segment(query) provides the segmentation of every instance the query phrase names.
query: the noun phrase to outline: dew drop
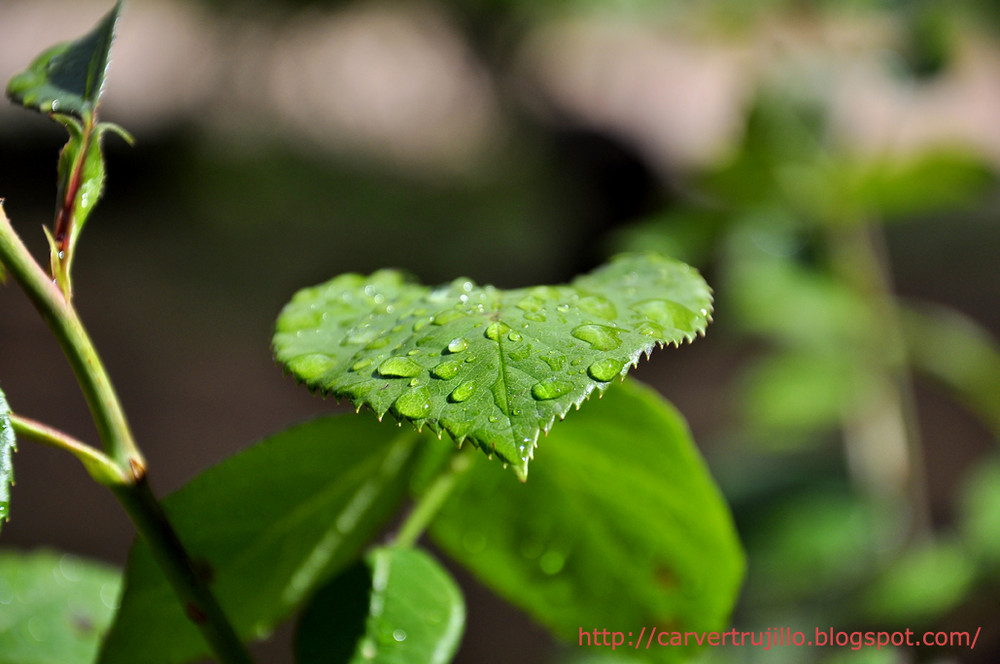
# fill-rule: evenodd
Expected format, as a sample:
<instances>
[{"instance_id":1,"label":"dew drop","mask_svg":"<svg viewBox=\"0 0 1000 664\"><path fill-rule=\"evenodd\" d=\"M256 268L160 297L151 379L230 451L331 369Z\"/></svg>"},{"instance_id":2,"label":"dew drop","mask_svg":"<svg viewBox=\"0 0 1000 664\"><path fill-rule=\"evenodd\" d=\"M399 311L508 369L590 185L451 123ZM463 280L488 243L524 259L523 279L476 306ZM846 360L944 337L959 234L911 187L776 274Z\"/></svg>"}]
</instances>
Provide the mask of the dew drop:
<instances>
[{"instance_id":1,"label":"dew drop","mask_svg":"<svg viewBox=\"0 0 1000 664\"><path fill-rule=\"evenodd\" d=\"M667 337L666 329L662 326L656 323L647 321L642 323L635 328L635 332L654 338L663 338Z\"/></svg>"},{"instance_id":2,"label":"dew drop","mask_svg":"<svg viewBox=\"0 0 1000 664\"><path fill-rule=\"evenodd\" d=\"M407 634L404 630L400 629L393 630L393 639L397 642L403 642L407 638Z\"/></svg>"},{"instance_id":3,"label":"dew drop","mask_svg":"<svg viewBox=\"0 0 1000 664\"><path fill-rule=\"evenodd\" d=\"M351 367L351 371L357 372L362 370L372 365L375 361L371 358L365 358L355 362Z\"/></svg>"},{"instance_id":4,"label":"dew drop","mask_svg":"<svg viewBox=\"0 0 1000 664\"><path fill-rule=\"evenodd\" d=\"M529 312L524 314L524 318L527 320L537 322L545 322L546 318L544 314L539 312Z\"/></svg>"},{"instance_id":5,"label":"dew drop","mask_svg":"<svg viewBox=\"0 0 1000 664\"><path fill-rule=\"evenodd\" d=\"M298 356L288 362L288 367L293 373L305 378L315 378L325 373L334 367L336 363L332 358L324 354L316 353Z\"/></svg>"},{"instance_id":6,"label":"dew drop","mask_svg":"<svg viewBox=\"0 0 1000 664\"><path fill-rule=\"evenodd\" d=\"M557 574L563 569L566 560L566 556L560 552L550 550L542 555L539 560L539 565L542 571L548 575L553 575Z\"/></svg>"},{"instance_id":7,"label":"dew drop","mask_svg":"<svg viewBox=\"0 0 1000 664\"><path fill-rule=\"evenodd\" d=\"M378 335L378 331L369 324L365 324L351 330L346 336L345 341L352 344L366 344L370 342Z\"/></svg>"},{"instance_id":8,"label":"dew drop","mask_svg":"<svg viewBox=\"0 0 1000 664\"><path fill-rule=\"evenodd\" d=\"M390 344L391 341L388 335L384 335L373 340L365 346L365 349L370 350L376 350L384 347Z\"/></svg>"},{"instance_id":9,"label":"dew drop","mask_svg":"<svg viewBox=\"0 0 1000 664\"><path fill-rule=\"evenodd\" d=\"M625 364L618 360L611 358L606 358L601 360L596 361L590 365L587 371L590 376L595 380L603 382L608 382L618 375Z\"/></svg>"},{"instance_id":10,"label":"dew drop","mask_svg":"<svg viewBox=\"0 0 1000 664\"><path fill-rule=\"evenodd\" d=\"M431 322L429 318L425 318L417 321L413 326L413 332L418 332Z\"/></svg>"},{"instance_id":11,"label":"dew drop","mask_svg":"<svg viewBox=\"0 0 1000 664\"><path fill-rule=\"evenodd\" d=\"M487 328L485 332L486 337L499 342L504 335L509 332L511 328L506 324L500 321L493 321Z\"/></svg>"},{"instance_id":12,"label":"dew drop","mask_svg":"<svg viewBox=\"0 0 1000 664\"><path fill-rule=\"evenodd\" d=\"M454 339L448 344L447 348L450 353L459 353L465 351L469 345L467 340L461 337L459 337Z\"/></svg>"},{"instance_id":13,"label":"dew drop","mask_svg":"<svg viewBox=\"0 0 1000 664\"><path fill-rule=\"evenodd\" d=\"M457 310L451 310L434 315L432 322L436 325L443 325L464 318L465 314L461 311Z\"/></svg>"},{"instance_id":14,"label":"dew drop","mask_svg":"<svg viewBox=\"0 0 1000 664\"><path fill-rule=\"evenodd\" d=\"M409 383L410 387L415 387L420 385L423 381L418 377L412 379Z\"/></svg>"},{"instance_id":15,"label":"dew drop","mask_svg":"<svg viewBox=\"0 0 1000 664\"><path fill-rule=\"evenodd\" d=\"M561 370L564 364L564 358L560 356L549 356L547 355L540 358L548 365L551 370L556 371Z\"/></svg>"},{"instance_id":16,"label":"dew drop","mask_svg":"<svg viewBox=\"0 0 1000 664\"><path fill-rule=\"evenodd\" d=\"M561 304L556 307L557 311L561 313L565 313L569 311L570 307L568 304Z\"/></svg>"},{"instance_id":17,"label":"dew drop","mask_svg":"<svg viewBox=\"0 0 1000 664\"><path fill-rule=\"evenodd\" d=\"M572 383L554 378L549 378L534 385L531 390L533 397L538 400L548 400L555 399L572 391L573 387Z\"/></svg>"},{"instance_id":18,"label":"dew drop","mask_svg":"<svg viewBox=\"0 0 1000 664\"><path fill-rule=\"evenodd\" d=\"M411 359L404 357L391 357L381 363L378 369L380 375L388 377L412 377L422 373L422 367Z\"/></svg>"},{"instance_id":19,"label":"dew drop","mask_svg":"<svg viewBox=\"0 0 1000 664\"><path fill-rule=\"evenodd\" d=\"M468 381L463 383L454 389L449 396L450 400L454 402L462 402L471 397L475 390L475 381Z\"/></svg>"},{"instance_id":20,"label":"dew drop","mask_svg":"<svg viewBox=\"0 0 1000 664\"><path fill-rule=\"evenodd\" d=\"M522 335L515 331L511 331L508 335L508 339L512 342L520 342L522 339Z\"/></svg>"},{"instance_id":21,"label":"dew drop","mask_svg":"<svg viewBox=\"0 0 1000 664\"><path fill-rule=\"evenodd\" d=\"M609 299L596 295L583 296L579 301L578 306L585 312L609 321L614 320L617 316L617 311L615 306Z\"/></svg>"},{"instance_id":22,"label":"dew drop","mask_svg":"<svg viewBox=\"0 0 1000 664\"><path fill-rule=\"evenodd\" d=\"M393 408L396 413L402 416L414 419L426 417L430 409L430 395L429 390L425 387L418 387L410 389L401 395L393 404Z\"/></svg>"},{"instance_id":23,"label":"dew drop","mask_svg":"<svg viewBox=\"0 0 1000 664\"><path fill-rule=\"evenodd\" d=\"M573 328L572 335L577 338L587 342L596 350L612 350L617 348L621 345L621 341L619 337L620 330L606 326L594 324L587 324Z\"/></svg>"},{"instance_id":24,"label":"dew drop","mask_svg":"<svg viewBox=\"0 0 1000 664\"><path fill-rule=\"evenodd\" d=\"M413 356L417 355L421 353L420 349L412 349L406 353L409 356Z\"/></svg>"},{"instance_id":25,"label":"dew drop","mask_svg":"<svg viewBox=\"0 0 1000 664\"><path fill-rule=\"evenodd\" d=\"M432 375L440 379L449 380L455 377L459 372L464 362L460 360L450 360L437 365L431 371Z\"/></svg>"},{"instance_id":26,"label":"dew drop","mask_svg":"<svg viewBox=\"0 0 1000 664\"><path fill-rule=\"evenodd\" d=\"M495 423L499 421L499 417L495 415L489 415L488 419L490 423Z\"/></svg>"},{"instance_id":27,"label":"dew drop","mask_svg":"<svg viewBox=\"0 0 1000 664\"><path fill-rule=\"evenodd\" d=\"M697 317L696 313L676 302L660 299L652 299L633 304L631 308L652 321L678 329L691 329Z\"/></svg>"},{"instance_id":28,"label":"dew drop","mask_svg":"<svg viewBox=\"0 0 1000 664\"><path fill-rule=\"evenodd\" d=\"M541 311L545 305L544 301L540 298L534 295L531 295L521 300L516 306L526 312L532 313Z\"/></svg>"}]
</instances>

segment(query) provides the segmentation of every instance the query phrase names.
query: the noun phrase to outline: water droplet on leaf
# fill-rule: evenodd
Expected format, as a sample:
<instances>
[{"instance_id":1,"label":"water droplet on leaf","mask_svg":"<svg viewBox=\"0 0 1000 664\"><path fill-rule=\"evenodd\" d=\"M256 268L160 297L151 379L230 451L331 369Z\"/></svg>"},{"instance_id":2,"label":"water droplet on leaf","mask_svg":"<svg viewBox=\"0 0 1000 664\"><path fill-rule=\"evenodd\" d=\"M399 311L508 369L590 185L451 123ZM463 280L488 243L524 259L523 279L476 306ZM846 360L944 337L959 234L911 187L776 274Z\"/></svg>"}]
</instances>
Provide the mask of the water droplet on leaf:
<instances>
[{"instance_id":1,"label":"water droplet on leaf","mask_svg":"<svg viewBox=\"0 0 1000 664\"><path fill-rule=\"evenodd\" d=\"M375 361L371 358L365 358L355 362L351 367L351 371L360 371L372 365Z\"/></svg>"},{"instance_id":2,"label":"water droplet on leaf","mask_svg":"<svg viewBox=\"0 0 1000 664\"><path fill-rule=\"evenodd\" d=\"M475 392L475 385L474 381L469 381L460 385L453 390L449 396L450 399L454 402L462 402L468 399Z\"/></svg>"},{"instance_id":3,"label":"water droplet on leaf","mask_svg":"<svg viewBox=\"0 0 1000 664\"><path fill-rule=\"evenodd\" d=\"M572 336L587 342L596 350L612 350L617 348L621 345L620 334L620 330L606 326L594 324L589 324L576 327L572 332Z\"/></svg>"},{"instance_id":4,"label":"water droplet on leaf","mask_svg":"<svg viewBox=\"0 0 1000 664\"><path fill-rule=\"evenodd\" d=\"M588 369L588 373L593 379L604 382L608 382L618 375L625 364L618 360L611 358L606 358L593 362Z\"/></svg>"},{"instance_id":5,"label":"water droplet on leaf","mask_svg":"<svg viewBox=\"0 0 1000 664\"><path fill-rule=\"evenodd\" d=\"M447 348L450 353L458 353L466 350L469 345L467 340L463 338L459 337L454 339L448 344Z\"/></svg>"},{"instance_id":6,"label":"water droplet on leaf","mask_svg":"<svg viewBox=\"0 0 1000 664\"><path fill-rule=\"evenodd\" d=\"M382 362L378 369L380 375L390 377L412 377L420 374L423 370L421 366L409 358L403 357L392 357Z\"/></svg>"},{"instance_id":7,"label":"water droplet on leaf","mask_svg":"<svg viewBox=\"0 0 1000 664\"><path fill-rule=\"evenodd\" d=\"M615 305L609 300L601 296L595 295L582 296L577 305L585 312L609 321L614 320L617 316L617 311Z\"/></svg>"},{"instance_id":8,"label":"water droplet on leaf","mask_svg":"<svg viewBox=\"0 0 1000 664\"><path fill-rule=\"evenodd\" d=\"M394 411L399 415L413 419L426 417L429 412L431 404L430 399L430 393L426 387L419 387L410 389L399 397L393 405Z\"/></svg>"},{"instance_id":9,"label":"water droplet on leaf","mask_svg":"<svg viewBox=\"0 0 1000 664\"><path fill-rule=\"evenodd\" d=\"M631 308L645 317L658 323L678 329L691 329L697 317L696 313L676 302L660 299L644 300L631 306Z\"/></svg>"},{"instance_id":10,"label":"water droplet on leaf","mask_svg":"<svg viewBox=\"0 0 1000 664\"><path fill-rule=\"evenodd\" d=\"M431 371L432 375L440 379L449 380L455 377L459 372L464 362L460 360L451 360L449 361L443 362L435 367Z\"/></svg>"},{"instance_id":11,"label":"water droplet on leaf","mask_svg":"<svg viewBox=\"0 0 1000 664\"><path fill-rule=\"evenodd\" d=\"M567 381L560 380L556 378L549 378L534 385L531 391L534 398L538 400L548 400L555 399L568 393L573 390L573 384Z\"/></svg>"},{"instance_id":12,"label":"water droplet on leaf","mask_svg":"<svg viewBox=\"0 0 1000 664\"><path fill-rule=\"evenodd\" d=\"M505 334L509 332L511 328L501 321L493 321L487 328L484 335L494 341L499 341Z\"/></svg>"}]
</instances>

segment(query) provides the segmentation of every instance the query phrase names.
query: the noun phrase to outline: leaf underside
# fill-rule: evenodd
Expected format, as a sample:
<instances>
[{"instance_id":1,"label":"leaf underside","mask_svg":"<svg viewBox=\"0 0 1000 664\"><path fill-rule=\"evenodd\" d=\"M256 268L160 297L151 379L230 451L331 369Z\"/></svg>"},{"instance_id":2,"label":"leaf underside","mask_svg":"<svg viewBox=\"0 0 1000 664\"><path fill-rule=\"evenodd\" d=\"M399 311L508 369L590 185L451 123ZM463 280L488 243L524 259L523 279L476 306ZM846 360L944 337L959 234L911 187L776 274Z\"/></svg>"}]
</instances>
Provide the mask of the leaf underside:
<instances>
[{"instance_id":1,"label":"leaf underside","mask_svg":"<svg viewBox=\"0 0 1000 664\"><path fill-rule=\"evenodd\" d=\"M12 453L17 449L13 427L10 420L10 412L4 394L0 390L0 529L3 522L9 520L10 487L13 483Z\"/></svg>"},{"instance_id":2,"label":"leaf underside","mask_svg":"<svg viewBox=\"0 0 1000 664\"><path fill-rule=\"evenodd\" d=\"M90 33L76 40L56 45L41 53L28 68L11 79L7 88L7 95L16 103L40 112L67 114L82 118L92 113L97 106L108 66L110 49L121 7L120 1Z\"/></svg>"},{"instance_id":3,"label":"leaf underside","mask_svg":"<svg viewBox=\"0 0 1000 664\"><path fill-rule=\"evenodd\" d=\"M623 255L568 285L502 290L460 279L434 289L411 282L397 271L380 271L368 276L348 274L297 293L279 317L273 343L277 360L309 387L372 409L381 419L386 413L441 434L446 431L459 443L467 439L490 455L495 454L524 480L539 436L595 391L602 391L657 346L690 340L703 332L710 318L711 291L696 270L682 263L656 255Z\"/></svg>"}]
</instances>

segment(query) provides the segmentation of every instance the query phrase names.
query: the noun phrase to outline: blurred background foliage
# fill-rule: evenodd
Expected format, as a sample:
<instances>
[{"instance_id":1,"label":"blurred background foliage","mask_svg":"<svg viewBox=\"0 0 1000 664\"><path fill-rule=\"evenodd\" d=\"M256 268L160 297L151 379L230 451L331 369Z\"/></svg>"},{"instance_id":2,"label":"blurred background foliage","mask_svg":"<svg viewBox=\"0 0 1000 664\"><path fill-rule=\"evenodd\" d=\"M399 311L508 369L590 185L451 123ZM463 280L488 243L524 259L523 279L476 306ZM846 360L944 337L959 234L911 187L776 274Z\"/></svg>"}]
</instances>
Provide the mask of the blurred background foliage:
<instances>
[{"instance_id":1,"label":"blurred background foliage","mask_svg":"<svg viewBox=\"0 0 1000 664\"><path fill-rule=\"evenodd\" d=\"M661 355L638 372L684 411L735 513L748 552L749 576L733 621L737 629L982 630L975 650L729 649L705 651L703 662L994 662L1000 652L1000 345L1000 233L997 170L1000 165L1000 13L995 2L769 1L564 0L543 3L504 1L131 0L122 19L102 116L136 135L134 149L110 137L108 191L76 262L77 302L106 355L162 492L266 432L330 407L299 390L271 364L267 344L277 310L296 289L339 273L399 265L431 283L461 275L506 287L566 280L617 250L658 250L703 269L717 293L716 321L705 341ZM54 546L122 563L131 530L116 508L67 458L26 444L19 454L14 513L4 544ZM0 289L0 377L17 410L84 435L88 415L56 350L16 289ZM0 194L23 237L42 252L40 226L51 214L59 130L10 106L0 109ZM458 662L629 661L558 644L459 574L470 600L470 626ZM0 7L0 71L5 81L47 43L74 36L108 9L103 2L5 0Z\"/></svg>"}]
</instances>

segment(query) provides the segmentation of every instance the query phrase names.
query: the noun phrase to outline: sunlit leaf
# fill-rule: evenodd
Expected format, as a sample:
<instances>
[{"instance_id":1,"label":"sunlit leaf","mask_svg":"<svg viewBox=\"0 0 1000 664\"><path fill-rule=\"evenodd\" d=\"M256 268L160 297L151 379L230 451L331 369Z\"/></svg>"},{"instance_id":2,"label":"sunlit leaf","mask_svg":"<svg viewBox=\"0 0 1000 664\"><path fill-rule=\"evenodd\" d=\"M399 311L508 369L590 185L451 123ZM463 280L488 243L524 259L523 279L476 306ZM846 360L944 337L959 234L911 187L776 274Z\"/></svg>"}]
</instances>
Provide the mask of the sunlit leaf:
<instances>
[{"instance_id":1,"label":"sunlit leaf","mask_svg":"<svg viewBox=\"0 0 1000 664\"><path fill-rule=\"evenodd\" d=\"M450 661L458 646L464 626L465 606L461 592L448 573L432 558L420 550L404 548L379 548L367 554L364 565L358 565L320 590L311 600L299 623L295 646L297 664L316 664L332 662L387 664L445 664Z\"/></svg>"},{"instance_id":2,"label":"sunlit leaf","mask_svg":"<svg viewBox=\"0 0 1000 664\"><path fill-rule=\"evenodd\" d=\"M47 552L27 553L0 551L0 664L91 664L97 652L100 640L110 624L120 593L121 577L118 571L104 565L83 560L72 555Z\"/></svg>"},{"instance_id":3,"label":"sunlit leaf","mask_svg":"<svg viewBox=\"0 0 1000 664\"><path fill-rule=\"evenodd\" d=\"M239 635L248 640L264 636L318 585L350 564L376 529L393 512L405 494L417 436L411 432L378 425L374 418L351 415L317 420L279 433L210 469L164 500L164 507L189 552L212 580L211 586ZM100 661L105 664L141 662L159 664L189 661L208 654L207 646L183 611L147 546L139 541L130 554L121 609L105 645Z\"/></svg>"},{"instance_id":4,"label":"sunlit leaf","mask_svg":"<svg viewBox=\"0 0 1000 664\"><path fill-rule=\"evenodd\" d=\"M527 288L505 291L459 279L435 289L409 282L399 272L383 271L367 276L349 274L298 293L279 316L274 342L277 359L309 386L373 409L381 417L387 413L473 443L510 464L524 478L539 435L596 391L602 391L658 345L691 340L707 326L711 302L710 290L697 272L685 264L652 255L625 255L567 285Z\"/></svg>"},{"instance_id":5,"label":"sunlit leaf","mask_svg":"<svg viewBox=\"0 0 1000 664\"><path fill-rule=\"evenodd\" d=\"M627 383L610 389L604 397L558 427L542 442L547 457L535 466L530 480L520 485L493 464L475 464L430 528L432 539L492 589L564 639L576 644L582 631L611 629L637 634L640 627L654 625L679 631L717 630L725 628L743 578L743 554L727 506L706 469L680 416L652 390ZM691 655L691 649L670 647L648 651L663 661L679 661Z\"/></svg>"}]
</instances>

